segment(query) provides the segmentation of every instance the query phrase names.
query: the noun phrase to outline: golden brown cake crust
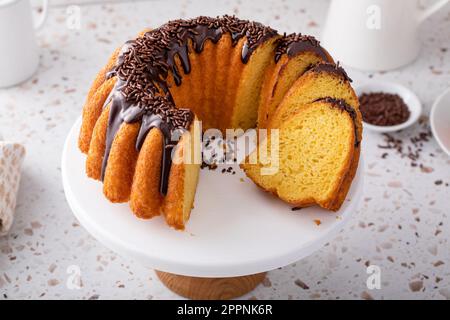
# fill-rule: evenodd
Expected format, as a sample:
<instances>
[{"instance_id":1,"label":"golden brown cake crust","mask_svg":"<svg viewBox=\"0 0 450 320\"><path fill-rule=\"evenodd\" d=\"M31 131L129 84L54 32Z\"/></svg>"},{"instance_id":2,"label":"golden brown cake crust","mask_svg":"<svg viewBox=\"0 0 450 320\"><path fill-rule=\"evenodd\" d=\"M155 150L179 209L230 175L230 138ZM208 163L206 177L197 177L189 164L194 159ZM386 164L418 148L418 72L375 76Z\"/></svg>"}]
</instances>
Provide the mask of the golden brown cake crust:
<instances>
[{"instance_id":1,"label":"golden brown cake crust","mask_svg":"<svg viewBox=\"0 0 450 320\"><path fill-rule=\"evenodd\" d=\"M98 88L105 82L107 73L113 68L116 62L118 56L120 52L120 48L117 48L112 54L108 60L106 65L99 71L94 80L93 83L90 88L89 93L88 91L87 101L91 99L93 95L97 92Z\"/></svg>"},{"instance_id":2,"label":"golden brown cake crust","mask_svg":"<svg viewBox=\"0 0 450 320\"><path fill-rule=\"evenodd\" d=\"M343 180L340 188L335 199L330 204L327 209L334 211L338 211L341 207L346 198L348 192L351 186L351 184L356 174L358 168L360 153L360 146L354 150L354 155L349 169Z\"/></svg>"},{"instance_id":3,"label":"golden brown cake crust","mask_svg":"<svg viewBox=\"0 0 450 320\"><path fill-rule=\"evenodd\" d=\"M140 124L136 123L131 124L123 123L120 128L114 139L108 159L108 165L105 172L103 183L104 187L103 190L106 197L112 202L129 202L135 167L138 156L138 152L136 149L136 141L139 130Z\"/></svg>"},{"instance_id":4,"label":"golden brown cake crust","mask_svg":"<svg viewBox=\"0 0 450 320\"><path fill-rule=\"evenodd\" d=\"M115 84L117 78L113 78L109 79L102 83L95 92L90 99L88 99L83 109L83 119L79 137L79 147L82 152L86 154L89 150L89 146L91 141L93 131L96 123L102 112L104 104Z\"/></svg>"},{"instance_id":5,"label":"golden brown cake crust","mask_svg":"<svg viewBox=\"0 0 450 320\"><path fill-rule=\"evenodd\" d=\"M106 144L106 136L110 106L109 104L103 111L95 125L92 136L86 162L86 170L87 176L96 180L101 180L102 165Z\"/></svg>"},{"instance_id":6,"label":"golden brown cake crust","mask_svg":"<svg viewBox=\"0 0 450 320\"><path fill-rule=\"evenodd\" d=\"M173 227L176 229L183 230L185 226L185 222L183 218L183 201L179 201L184 198L184 190L185 168L184 164L173 164L171 170L171 174L169 180L169 189L167 195L164 199L163 204L163 212L164 212L166 221L168 225Z\"/></svg>"},{"instance_id":7,"label":"golden brown cake crust","mask_svg":"<svg viewBox=\"0 0 450 320\"><path fill-rule=\"evenodd\" d=\"M152 129L149 133L140 151L133 179L130 202L130 206L133 212L140 218L148 219L158 215L161 213L161 206L163 198L160 193L159 184L153 182L160 180L161 165L163 137L159 129Z\"/></svg>"},{"instance_id":8,"label":"golden brown cake crust","mask_svg":"<svg viewBox=\"0 0 450 320\"><path fill-rule=\"evenodd\" d=\"M358 168L361 150L361 143L359 143L357 147L354 148L353 157L352 162L348 171L343 181L339 191L336 197L333 201L328 208L333 211L338 211L342 205L345 200L354 178L356 174ZM359 141L362 141L363 128L362 123L362 117L358 107L357 111L357 115L358 119L356 123L357 125L357 132Z\"/></svg>"}]
</instances>

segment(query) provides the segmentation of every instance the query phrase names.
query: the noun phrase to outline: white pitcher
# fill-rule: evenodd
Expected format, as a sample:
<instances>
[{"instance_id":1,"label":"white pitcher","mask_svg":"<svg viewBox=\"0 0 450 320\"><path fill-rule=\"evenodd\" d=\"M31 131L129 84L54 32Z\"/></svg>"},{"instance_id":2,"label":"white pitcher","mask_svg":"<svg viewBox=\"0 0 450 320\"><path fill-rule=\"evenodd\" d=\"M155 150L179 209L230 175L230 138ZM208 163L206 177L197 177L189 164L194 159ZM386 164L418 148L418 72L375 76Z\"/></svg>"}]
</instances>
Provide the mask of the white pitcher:
<instances>
[{"instance_id":1,"label":"white pitcher","mask_svg":"<svg viewBox=\"0 0 450 320\"><path fill-rule=\"evenodd\" d=\"M329 50L333 57L348 66L363 70L391 70L411 63L418 55L421 47L418 35L418 29L422 22L447 4L450 0L440 0L427 9L420 9L418 0L332 0L330 6L326 23L322 36L322 45Z\"/></svg>"},{"instance_id":2,"label":"white pitcher","mask_svg":"<svg viewBox=\"0 0 450 320\"><path fill-rule=\"evenodd\" d=\"M39 52L35 36L35 30L39 29L43 24L47 14L48 0L42 0L43 4L43 9L38 20L33 23L30 4L29 0L0 0L0 88L7 87L17 84L29 78L37 69L39 62Z\"/></svg>"}]
</instances>

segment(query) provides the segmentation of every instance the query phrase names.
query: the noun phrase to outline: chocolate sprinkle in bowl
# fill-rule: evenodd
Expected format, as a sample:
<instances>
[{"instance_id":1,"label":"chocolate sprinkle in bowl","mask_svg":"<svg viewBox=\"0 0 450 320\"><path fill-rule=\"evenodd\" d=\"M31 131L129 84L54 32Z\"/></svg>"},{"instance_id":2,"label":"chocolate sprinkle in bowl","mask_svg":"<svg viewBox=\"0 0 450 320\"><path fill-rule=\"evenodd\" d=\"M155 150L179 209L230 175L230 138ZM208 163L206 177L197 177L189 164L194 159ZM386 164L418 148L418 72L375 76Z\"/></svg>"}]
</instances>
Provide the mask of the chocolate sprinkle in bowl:
<instances>
[{"instance_id":1,"label":"chocolate sprinkle in bowl","mask_svg":"<svg viewBox=\"0 0 450 320\"><path fill-rule=\"evenodd\" d=\"M387 82L376 81L372 81L356 88L356 92L360 100L360 108L363 118L364 124L364 128L371 131L383 133L399 131L404 129L414 124L419 118L422 112L422 106L420 101L416 95L409 89L399 84Z\"/></svg>"}]
</instances>

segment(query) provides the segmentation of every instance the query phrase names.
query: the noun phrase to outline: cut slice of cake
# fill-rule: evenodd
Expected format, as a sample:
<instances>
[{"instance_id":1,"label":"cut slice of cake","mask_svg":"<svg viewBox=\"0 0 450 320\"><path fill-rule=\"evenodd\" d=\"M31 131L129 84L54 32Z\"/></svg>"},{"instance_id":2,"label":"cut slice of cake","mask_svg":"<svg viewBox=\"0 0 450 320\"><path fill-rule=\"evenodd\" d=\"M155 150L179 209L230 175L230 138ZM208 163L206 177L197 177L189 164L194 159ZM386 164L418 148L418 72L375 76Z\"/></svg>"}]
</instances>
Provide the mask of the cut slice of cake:
<instances>
[{"instance_id":1,"label":"cut slice of cake","mask_svg":"<svg viewBox=\"0 0 450 320\"><path fill-rule=\"evenodd\" d=\"M337 65L330 63L320 63L313 66L298 79L288 91L280 104L274 112L268 123L268 128L276 128L284 121L294 114L303 106L317 100L329 97L343 100L352 107L359 110L359 103L358 98L351 85L351 81L344 69Z\"/></svg>"},{"instance_id":2,"label":"cut slice of cake","mask_svg":"<svg viewBox=\"0 0 450 320\"><path fill-rule=\"evenodd\" d=\"M261 92L261 98L258 110L258 128L266 128L269 119L280 103L287 92L298 78L304 74L311 66L321 62L328 62L333 63L333 59L325 49L321 47L319 42L313 37L294 33L278 39L275 54L265 73L265 77Z\"/></svg>"},{"instance_id":3,"label":"cut slice of cake","mask_svg":"<svg viewBox=\"0 0 450 320\"><path fill-rule=\"evenodd\" d=\"M203 17L186 20L173 20L152 31L145 30L136 38L115 51L104 68L99 72L89 92L83 111L83 119L79 139L79 149L86 155L86 176L102 181L105 197L112 202L129 202L132 210L138 217L146 219L163 214L168 224L177 229L183 229L190 214L195 195L200 163L200 128L206 129L246 129L257 126L269 130L282 129L280 151L282 156L275 167L283 170L262 178L260 171L266 172L265 162L243 167L256 183L280 196L283 200L300 206L318 203L328 209L337 210L344 200L357 168L362 127L357 98L343 69L335 65L327 51L313 38L295 34L282 36L275 30L259 23L225 15L217 18ZM197 118L203 122L197 131L192 121ZM349 119L353 120L353 137L349 130ZM305 160L304 155L312 154L312 160ZM192 144L192 136L198 145ZM266 149L262 143L260 150Z\"/></svg>"},{"instance_id":4,"label":"cut slice of cake","mask_svg":"<svg viewBox=\"0 0 450 320\"><path fill-rule=\"evenodd\" d=\"M231 128L240 128L244 130L256 127L260 95L266 68L273 58L275 47L277 37L272 36L258 47L254 51L245 66L240 77L236 83L236 94L234 99L232 116L231 121Z\"/></svg>"},{"instance_id":5,"label":"cut slice of cake","mask_svg":"<svg viewBox=\"0 0 450 320\"><path fill-rule=\"evenodd\" d=\"M162 212L164 213L167 224L178 230L184 229L194 205L194 201L200 172L201 156L201 128L197 119L190 125L190 131L182 136L174 151L174 156L169 178L168 183L168 189L167 194L162 203Z\"/></svg>"},{"instance_id":6,"label":"cut slice of cake","mask_svg":"<svg viewBox=\"0 0 450 320\"><path fill-rule=\"evenodd\" d=\"M360 135L358 121L358 111L343 101L329 98L324 99L299 107L297 112L281 123L278 129L278 143L272 143L277 131L271 130L266 139L260 143L257 149L247 157L241 167L252 180L263 189L274 194L284 201L296 206L303 207L317 204L326 209L337 211L340 208L345 198L348 188L345 184L350 184L356 170L359 154ZM252 159L257 159L255 164L249 163Z\"/></svg>"}]
</instances>

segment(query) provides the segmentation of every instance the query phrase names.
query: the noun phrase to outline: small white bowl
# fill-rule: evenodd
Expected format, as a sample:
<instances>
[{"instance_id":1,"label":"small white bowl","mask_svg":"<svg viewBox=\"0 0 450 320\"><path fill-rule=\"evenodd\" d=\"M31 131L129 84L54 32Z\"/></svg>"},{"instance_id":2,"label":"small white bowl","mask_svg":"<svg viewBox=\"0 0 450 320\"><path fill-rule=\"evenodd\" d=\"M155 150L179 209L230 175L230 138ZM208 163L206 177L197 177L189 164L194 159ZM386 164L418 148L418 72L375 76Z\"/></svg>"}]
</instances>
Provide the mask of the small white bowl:
<instances>
[{"instance_id":1,"label":"small white bowl","mask_svg":"<svg viewBox=\"0 0 450 320\"><path fill-rule=\"evenodd\" d=\"M430 116L430 123L433 135L442 149L450 156L450 88L438 97L433 105Z\"/></svg>"},{"instance_id":2,"label":"small white bowl","mask_svg":"<svg viewBox=\"0 0 450 320\"><path fill-rule=\"evenodd\" d=\"M364 129L368 129L375 132L385 133L398 131L406 128L414 124L419 118L422 112L422 105L420 101L414 92L402 85L395 83L386 82L378 81L371 81L356 88L356 92L358 97L365 93L370 93L381 92L385 93L396 94L400 96L408 107L410 112L410 116L408 120L401 124L393 126L379 126L371 124L364 122Z\"/></svg>"}]
</instances>

